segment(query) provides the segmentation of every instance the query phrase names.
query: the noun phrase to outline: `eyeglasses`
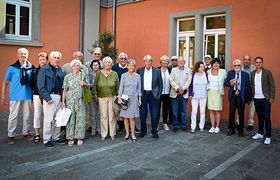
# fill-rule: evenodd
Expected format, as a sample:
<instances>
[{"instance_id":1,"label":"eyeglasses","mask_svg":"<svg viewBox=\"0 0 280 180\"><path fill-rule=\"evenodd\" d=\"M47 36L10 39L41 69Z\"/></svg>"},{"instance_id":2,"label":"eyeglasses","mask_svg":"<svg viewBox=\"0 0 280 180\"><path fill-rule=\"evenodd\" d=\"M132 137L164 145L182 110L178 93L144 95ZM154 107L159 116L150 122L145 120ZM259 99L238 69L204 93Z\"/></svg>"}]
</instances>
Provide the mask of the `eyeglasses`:
<instances>
[{"instance_id":1,"label":"eyeglasses","mask_svg":"<svg viewBox=\"0 0 280 180\"><path fill-rule=\"evenodd\" d=\"M127 60L127 58L119 58L122 60Z\"/></svg>"},{"instance_id":2,"label":"eyeglasses","mask_svg":"<svg viewBox=\"0 0 280 180\"><path fill-rule=\"evenodd\" d=\"M177 59L171 59L171 61L177 61Z\"/></svg>"},{"instance_id":3,"label":"eyeglasses","mask_svg":"<svg viewBox=\"0 0 280 180\"><path fill-rule=\"evenodd\" d=\"M99 53L94 53L94 55L102 55Z\"/></svg>"},{"instance_id":4,"label":"eyeglasses","mask_svg":"<svg viewBox=\"0 0 280 180\"><path fill-rule=\"evenodd\" d=\"M233 65L236 67L240 67L242 65Z\"/></svg>"}]
</instances>

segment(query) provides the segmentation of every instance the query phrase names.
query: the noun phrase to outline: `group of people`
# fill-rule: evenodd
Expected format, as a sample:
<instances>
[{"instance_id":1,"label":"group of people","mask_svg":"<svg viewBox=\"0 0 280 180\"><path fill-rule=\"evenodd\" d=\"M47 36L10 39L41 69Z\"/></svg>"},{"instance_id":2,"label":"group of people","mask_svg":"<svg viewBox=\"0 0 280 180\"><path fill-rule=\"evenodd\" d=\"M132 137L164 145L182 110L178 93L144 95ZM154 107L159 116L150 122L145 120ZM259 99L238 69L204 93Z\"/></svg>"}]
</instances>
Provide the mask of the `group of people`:
<instances>
[{"instance_id":1,"label":"group of people","mask_svg":"<svg viewBox=\"0 0 280 180\"><path fill-rule=\"evenodd\" d=\"M127 53L121 52L118 57L118 63L114 64L112 58L107 56L102 59L102 49L98 47L93 50L93 60L84 63L83 54L79 51L73 53L73 60L65 64L60 68L59 64L63 55L58 51L53 51L49 54L42 52L38 54L39 67L35 68L28 59L29 53L27 49L23 48L18 49L17 56L18 60L13 64L9 66L5 76L2 88L1 100L3 104L7 104L6 97L8 86L10 84L8 131L8 144L14 144L15 140L18 115L22 106L23 113L23 124L22 133L24 138L38 144L41 140L40 130L43 123L42 141L46 147L51 148L56 144L67 144L72 147L75 143L79 146L83 145L86 131L90 131L92 136L99 134L103 142L109 135L113 142L116 137L116 133L125 130L124 140L137 141L136 132L142 138L147 135L147 127L146 123L148 112L151 116L151 133L153 138L159 138L158 132L159 126L160 112L162 108L163 128L169 131L169 124L173 124L173 131L176 132L180 129L184 131L188 131L186 124L186 113L188 101L191 101L191 133L196 132L198 105L200 114L199 130L204 131L207 107L210 113L211 126L209 133L220 133L220 113L223 109L224 86L229 87L228 95L229 107L229 122L227 135L233 135L237 124L240 137L244 136L244 116L245 104L249 103L249 119L247 130L252 131L254 123L253 119L255 108L258 118L258 132L251 138L262 139L265 135L264 144L271 144L271 122L270 117L271 105L275 97L275 87L271 71L263 68L263 57L254 58L255 66L251 62L251 57L247 55L243 57L243 65L240 59L233 60L233 69L227 72L220 68L221 62L218 58L211 59L211 55L206 55L203 61L197 61L192 70L185 66L185 58L173 56L169 62L169 57L165 55L160 58L160 67L153 66L153 59L151 55L145 55L143 59L145 66L137 69L137 62L133 59L129 59ZM72 111L66 127L56 127L54 119L57 111L67 107ZM32 123L30 121L32 102L34 106L34 125L35 133L34 138L30 133ZM135 119L140 117L141 124L140 132L136 126ZM88 90L90 94L90 98L85 99Z\"/></svg>"}]
</instances>

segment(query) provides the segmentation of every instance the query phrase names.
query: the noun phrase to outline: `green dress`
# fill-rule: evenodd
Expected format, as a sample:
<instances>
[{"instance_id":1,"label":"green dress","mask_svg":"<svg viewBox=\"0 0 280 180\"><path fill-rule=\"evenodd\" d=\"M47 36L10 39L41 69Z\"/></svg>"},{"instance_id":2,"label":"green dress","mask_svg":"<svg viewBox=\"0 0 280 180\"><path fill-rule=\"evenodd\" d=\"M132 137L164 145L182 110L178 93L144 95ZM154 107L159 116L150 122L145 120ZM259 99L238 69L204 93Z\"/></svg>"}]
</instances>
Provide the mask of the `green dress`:
<instances>
[{"instance_id":1,"label":"green dress","mask_svg":"<svg viewBox=\"0 0 280 180\"><path fill-rule=\"evenodd\" d=\"M66 139L70 140L75 139L84 139L85 135L86 122L86 118L85 107L82 94L82 88L79 84L80 80L86 81L85 78L85 74L82 72L77 73L79 74L75 74L71 73L66 75L64 79L63 86L63 90L67 91L66 96L66 107L70 109L71 109L72 112L69 120L66 127Z\"/></svg>"}]
</instances>

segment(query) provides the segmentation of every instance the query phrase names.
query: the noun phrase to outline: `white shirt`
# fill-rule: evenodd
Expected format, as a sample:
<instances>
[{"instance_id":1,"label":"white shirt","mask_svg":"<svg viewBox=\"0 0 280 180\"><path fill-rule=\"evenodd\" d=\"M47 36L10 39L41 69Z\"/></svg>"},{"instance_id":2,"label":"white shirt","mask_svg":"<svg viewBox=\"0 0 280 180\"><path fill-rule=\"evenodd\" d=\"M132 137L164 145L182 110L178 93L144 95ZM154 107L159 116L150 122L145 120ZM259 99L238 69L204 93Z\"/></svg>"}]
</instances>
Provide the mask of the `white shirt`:
<instances>
[{"instance_id":1,"label":"white shirt","mask_svg":"<svg viewBox=\"0 0 280 180\"><path fill-rule=\"evenodd\" d=\"M193 81L193 90L194 94L193 98L206 98L207 96L207 79L205 73L204 73L201 75L200 75L197 73L195 73Z\"/></svg>"},{"instance_id":2,"label":"white shirt","mask_svg":"<svg viewBox=\"0 0 280 180\"><path fill-rule=\"evenodd\" d=\"M178 78L179 76L179 86L182 87L184 85L185 81L184 72L185 72L183 68L181 71L180 67L178 71L179 75Z\"/></svg>"},{"instance_id":3,"label":"white shirt","mask_svg":"<svg viewBox=\"0 0 280 180\"><path fill-rule=\"evenodd\" d=\"M236 87L238 88L238 90L241 90L241 71L238 72L235 72L235 78L237 81L238 82L238 85L237 86L234 86L234 90L236 90ZM237 73L238 73L239 75L237 76ZM239 77L238 77L239 76ZM238 77L238 78L237 77Z\"/></svg>"},{"instance_id":4,"label":"white shirt","mask_svg":"<svg viewBox=\"0 0 280 180\"><path fill-rule=\"evenodd\" d=\"M170 90L170 84L169 79L170 75L168 71L168 68L165 72L161 71L161 74L163 82L163 89L162 94L169 94Z\"/></svg>"},{"instance_id":5,"label":"white shirt","mask_svg":"<svg viewBox=\"0 0 280 180\"><path fill-rule=\"evenodd\" d=\"M127 65L124 66L124 67L119 63L118 62L119 67L123 69L127 68Z\"/></svg>"},{"instance_id":6,"label":"white shirt","mask_svg":"<svg viewBox=\"0 0 280 180\"><path fill-rule=\"evenodd\" d=\"M262 91L262 71L258 74L259 73L255 73L255 79L254 77L255 87L255 93L254 98L258 99L262 99L265 98Z\"/></svg>"},{"instance_id":7,"label":"white shirt","mask_svg":"<svg viewBox=\"0 0 280 180\"><path fill-rule=\"evenodd\" d=\"M209 84L209 88L212 90L219 90L219 85L218 74L217 76L213 76L211 72L210 72L208 76Z\"/></svg>"},{"instance_id":8,"label":"white shirt","mask_svg":"<svg viewBox=\"0 0 280 180\"><path fill-rule=\"evenodd\" d=\"M144 74L144 82L143 80L144 84L144 90L148 91L152 91L152 68L151 66L150 70L147 70L145 67Z\"/></svg>"}]
</instances>

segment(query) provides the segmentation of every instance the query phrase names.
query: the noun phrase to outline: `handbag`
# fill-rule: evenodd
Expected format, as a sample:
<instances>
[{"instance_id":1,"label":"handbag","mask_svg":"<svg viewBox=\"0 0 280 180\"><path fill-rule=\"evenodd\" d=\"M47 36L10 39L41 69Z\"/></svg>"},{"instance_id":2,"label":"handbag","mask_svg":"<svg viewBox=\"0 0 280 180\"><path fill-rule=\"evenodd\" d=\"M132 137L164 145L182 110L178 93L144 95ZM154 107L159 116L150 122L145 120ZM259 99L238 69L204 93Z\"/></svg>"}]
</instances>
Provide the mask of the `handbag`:
<instances>
[{"instance_id":1,"label":"handbag","mask_svg":"<svg viewBox=\"0 0 280 180\"><path fill-rule=\"evenodd\" d=\"M67 108L63 108L62 110L60 107L56 114L55 119L56 120L55 123L55 127L57 127L66 126L71 114L71 110Z\"/></svg>"},{"instance_id":2,"label":"handbag","mask_svg":"<svg viewBox=\"0 0 280 180\"><path fill-rule=\"evenodd\" d=\"M118 105L119 105L121 109L126 110L128 109L129 96L125 95L122 95L121 99L122 101L120 105L118 102L118 97L115 98L114 102Z\"/></svg>"},{"instance_id":3,"label":"handbag","mask_svg":"<svg viewBox=\"0 0 280 180\"><path fill-rule=\"evenodd\" d=\"M89 88L84 86L82 88L82 94L84 102L89 103L93 101L92 94ZM83 79L82 77L82 73L83 73L81 70L81 79ZM85 78L84 79L85 81Z\"/></svg>"}]
</instances>

